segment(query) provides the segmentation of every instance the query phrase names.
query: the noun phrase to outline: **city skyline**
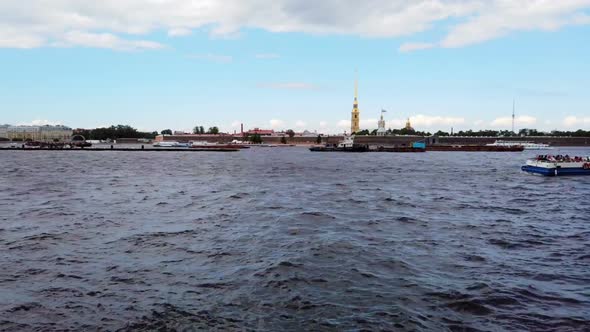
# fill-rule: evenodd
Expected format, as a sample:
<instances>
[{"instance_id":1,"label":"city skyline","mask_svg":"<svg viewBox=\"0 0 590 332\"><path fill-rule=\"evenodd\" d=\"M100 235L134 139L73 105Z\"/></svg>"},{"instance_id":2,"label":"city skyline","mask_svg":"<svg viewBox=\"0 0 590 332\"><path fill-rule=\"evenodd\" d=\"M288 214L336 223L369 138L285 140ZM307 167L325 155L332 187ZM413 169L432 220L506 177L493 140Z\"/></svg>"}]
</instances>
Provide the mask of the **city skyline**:
<instances>
[{"instance_id":1,"label":"city skyline","mask_svg":"<svg viewBox=\"0 0 590 332\"><path fill-rule=\"evenodd\" d=\"M168 1L148 4L133 0L82 6L73 1L62 1L47 8L42 2L30 1L24 9L11 0L0 3L0 11L13 18L0 27L0 71L1 123L22 124L63 124L68 126L89 128L128 123L144 131L160 131L167 128L190 131L194 125L219 126L222 131L233 132L242 123L249 128L289 129L336 133L350 130L350 113L354 96L354 69L358 68L360 129L376 129L381 109L387 109L386 128L402 128L408 116L416 130L511 129L512 101L516 100L516 128L573 130L590 128L587 93L584 88L590 84L590 46L587 42L590 2L582 0L546 1L390 1L379 4L326 3L314 6L303 1L278 1L276 6L265 6L263 2L247 1L221 3Z\"/></svg>"}]
</instances>

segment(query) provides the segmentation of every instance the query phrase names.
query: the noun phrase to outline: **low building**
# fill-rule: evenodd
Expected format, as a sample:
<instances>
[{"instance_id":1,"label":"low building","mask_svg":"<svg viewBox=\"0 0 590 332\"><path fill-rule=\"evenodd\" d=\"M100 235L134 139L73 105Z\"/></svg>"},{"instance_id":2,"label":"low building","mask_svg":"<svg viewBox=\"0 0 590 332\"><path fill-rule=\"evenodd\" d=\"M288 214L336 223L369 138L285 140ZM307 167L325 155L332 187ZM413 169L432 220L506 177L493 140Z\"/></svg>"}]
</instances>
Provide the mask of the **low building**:
<instances>
[{"instance_id":1,"label":"low building","mask_svg":"<svg viewBox=\"0 0 590 332\"><path fill-rule=\"evenodd\" d=\"M253 129L243 133L246 135L253 135L268 136L272 136L275 134L274 130L266 130L258 128L255 128Z\"/></svg>"},{"instance_id":2,"label":"low building","mask_svg":"<svg viewBox=\"0 0 590 332\"><path fill-rule=\"evenodd\" d=\"M177 142L184 143L200 141L215 142L231 142L233 139L233 135L226 134L222 133L223 134L193 134L171 135L160 135L156 136L154 141L159 142Z\"/></svg>"},{"instance_id":3,"label":"low building","mask_svg":"<svg viewBox=\"0 0 590 332\"><path fill-rule=\"evenodd\" d=\"M9 126L10 125L0 125L0 138L8 139L7 134L7 130Z\"/></svg>"},{"instance_id":4,"label":"low building","mask_svg":"<svg viewBox=\"0 0 590 332\"><path fill-rule=\"evenodd\" d=\"M5 129L5 137L12 140L18 140L49 141L69 141L73 134L73 130L68 127L60 125L45 125L41 126L7 126L1 129L0 130L0 137Z\"/></svg>"}]
</instances>

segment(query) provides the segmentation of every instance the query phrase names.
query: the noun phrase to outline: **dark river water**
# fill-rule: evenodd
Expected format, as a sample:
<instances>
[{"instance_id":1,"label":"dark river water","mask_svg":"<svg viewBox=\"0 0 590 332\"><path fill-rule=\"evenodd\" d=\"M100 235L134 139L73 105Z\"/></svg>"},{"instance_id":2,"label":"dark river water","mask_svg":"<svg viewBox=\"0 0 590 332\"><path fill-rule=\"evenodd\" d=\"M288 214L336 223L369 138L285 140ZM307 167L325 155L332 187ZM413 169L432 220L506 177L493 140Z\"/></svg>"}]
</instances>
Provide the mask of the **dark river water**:
<instances>
[{"instance_id":1,"label":"dark river water","mask_svg":"<svg viewBox=\"0 0 590 332\"><path fill-rule=\"evenodd\" d=\"M204 153L46 152L0 151L0 331L102 330L107 331L195 330L318 331L390 330L395 331L590 331L590 177L545 178L521 173L519 167L532 153L456 153L434 152L419 154L372 153L364 154L312 153L302 148L255 148L235 153ZM561 149L562 153L589 155L590 149Z\"/></svg>"}]
</instances>

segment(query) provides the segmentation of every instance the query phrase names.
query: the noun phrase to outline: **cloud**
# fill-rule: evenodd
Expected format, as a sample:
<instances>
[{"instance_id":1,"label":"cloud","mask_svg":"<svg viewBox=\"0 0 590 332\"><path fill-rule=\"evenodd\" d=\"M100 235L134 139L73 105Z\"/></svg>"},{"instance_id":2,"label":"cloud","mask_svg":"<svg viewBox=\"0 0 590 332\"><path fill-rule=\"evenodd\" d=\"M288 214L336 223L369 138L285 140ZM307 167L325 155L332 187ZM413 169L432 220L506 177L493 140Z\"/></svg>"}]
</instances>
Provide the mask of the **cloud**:
<instances>
[{"instance_id":1,"label":"cloud","mask_svg":"<svg viewBox=\"0 0 590 332\"><path fill-rule=\"evenodd\" d=\"M307 125L307 123L303 121L299 120L300 121L296 121L295 126L295 127L300 128L305 128Z\"/></svg>"},{"instance_id":2,"label":"cloud","mask_svg":"<svg viewBox=\"0 0 590 332\"><path fill-rule=\"evenodd\" d=\"M192 34L192 30L191 29L181 28L173 28L168 30L168 36L174 37L187 36Z\"/></svg>"},{"instance_id":3,"label":"cloud","mask_svg":"<svg viewBox=\"0 0 590 332\"><path fill-rule=\"evenodd\" d=\"M269 121L269 123L271 128L274 129L284 128L285 124L286 123L282 120L277 119L273 119Z\"/></svg>"},{"instance_id":4,"label":"cloud","mask_svg":"<svg viewBox=\"0 0 590 332\"><path fill-rule=\"evenodd\" d=\"M63 123L62 121L58 121L42 119L36 119L32 121L27 123L20 123L17 125L30 126L35 126L54 125L62 125Z\"/></svg>"},{"instance_id":5,"label":"cloud","mask_svg":"<svg viewBox=\"0 0 590 332\"><path fill-rule=\"evenodd\" d=\"M275 59L280 58L280 55L272 53L263 53L261 54L257 54L256 53L255 58L260 59Z\"/></svg>"},{"instance_id":6,"label":"cloud","mask_svg":"<svg viewBox=\"0 0 590 332\"><path fill-rule=\"evenodd\" d=\"M537 123L537 119L536 118L531 116L524 115L522 116L517 116L515 119L515 125L518 126L531 126L536 124ZM510 128L512 125L512 117L499 117L501 118L497 118L491 122L491 126L505 128Z\"/></svg>"},{"instance_id":7,"label":"cloud","mask_svg":"<svg viewBox=\"0 0 590 332\"><path fill-rule=\"evenodd\" d=\"M300 90L311 89L315 88L315 86L311 84L302 82L286 82L284 83L262 83L258 84L258 88L275 89Z\"/></svg>"},{"instance_id":8,"label":"cloud","mask_svg":"<svg viewBox=\"0 0 590 332\"><path fill-rule=\"evenodd\" d=\"M562 121L563 125L569 128L577 127L590 126L590 117L584 117L584 118L573 116L568 116Z\"/></svg>"},{"instance_id":9,"label":"cloud","mask_svg":"<svg viewBox=\"0 0 590 332\"><path fill-rule=\"evenodd\" d=\"M337 122L336 126L339 128L345 129L349 129L351 128L351 124L350 120L341 120Z\"/></svg>"},{"instance_id":10,"label":"cloud","mask_svg":"<svg viewBox=\"0 0 590 332\"><path fill-rule=\"evenodd\" d=\"M399 51L402 52L409 52L419 50L423 50L430 49L436 47L436 44L430 43L404 43L399 47Z\"/></svg>"},{"instance_id":11,"label":"cloud","mask_svg":"<svg viewBox=\"0 0 590 332\"><path fill-rule=\"evenodd\" d=\"M79 46L95 48L104 48L124 51L141 50L152 50L164 48L164 45L155 42L143 40L128 40L122 39L115 35L108 33L90 33L79 31L72 31L65 34L60 46Z\"/></svg>"},{"instance_id":12,"label":"cloud","mask_svg":"<svg viewBox=\"0 0 590 332\"><path fill-rule=\"evenodd\" d=\"M443 23L447 34L438 41L427 43L408 43L399 48L401 52L429 48L425 46L458 47L482 42L519 31L552 31L571 25L590 24L590 18L583 10L590 8L590 0L386 0L356 1L349 0L313 2L309 0L275 0L270 6L266 0L195 0L191 1L181 0L107 0L95 1L61 0L50 1L38 0L1 0L0 8L0 47L11 48L30 48L65 44L71 32L100 36L106 33L106 39L118 38L125 41L128 36L147 35L164 30L171 37L189 34L191 30L199 29L207 31L214 37L235 36L245 27L261 29L272 32L298 32L320 35L333 34L380 38L407 36L430 30ZM97 40L71 46L104 47L110 43ZM140 49L153 49L157 43L140 41ZM117 45L116 50L136 49L137 45L130 41L135 47Z\"/></svg>"},{"instance_id":13,"label":"cloud","mask_svg":"<svg viewBox=\"0 0 590 332\"><path fill-rule=\"evenodd\" d=\"M230 63L233 61L233 57L228 55L208 54L201 54L199 55L190 55L189 58L199 60L204 60L217 63Z\"/></svg>"},{"instance_id":14,"label":"cloud","mask_svg":"<svg viewBox=\"0 0 590 332\"><path fill-rule=\"evenodd\" d=\"M465 119L461 117L447 117L435 116L421 115L417 115L409 118L413 127L427 127L429 128L435 126L443 126L456 125L460 125L465 123Z\"/></svg>"}]
</instances>

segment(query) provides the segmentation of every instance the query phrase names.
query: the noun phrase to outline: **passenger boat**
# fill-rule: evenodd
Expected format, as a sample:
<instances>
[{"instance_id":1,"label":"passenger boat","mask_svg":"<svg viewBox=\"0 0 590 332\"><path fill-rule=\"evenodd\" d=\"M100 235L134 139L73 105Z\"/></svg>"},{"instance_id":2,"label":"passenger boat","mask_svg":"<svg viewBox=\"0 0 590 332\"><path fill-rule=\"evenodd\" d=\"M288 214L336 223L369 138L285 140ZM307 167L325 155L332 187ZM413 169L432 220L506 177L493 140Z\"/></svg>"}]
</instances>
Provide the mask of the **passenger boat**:
<instances>
[{"instance_id":1,"label":"passenger boat","mask_svg":"<svg viewBox=\"0 0 590 332\"><path fill-rule=\"evenodd\" d=\"M530 173L548 176L580 175L590 175L590 157L580 157L558 156L539 156L535 158L528 160L525 165L521 167L522 171Z\"/></svg>"},{"instance_id":2,"label":"passenger boat","mask_svg":"<svg viewBox=\"0 0 590 332\"><path fill-rule=\"evenodd\" d=\"M157 142L153 144L153 147L159 147L172 148L176 148L189 147L190 145L190 143L182 143L173 141L170 141L166 142Z\"/></svg>"},{"instance_id":3,"label":"passenger boat","mask_svg":"<svg viewBox=\"0 0 590 332\"><path fill-rule=\"evenodd\" d=\"M551 145L540 143L527 142L519 141L506 141L498 140L493 143L485 145L487 146L504 147L513 147L518 146L523 147L524 150L549 150L554 148L550 146Z\"/></svg>"},{"instance_id":4,"label":"passenger boat","mask_svg":"<svg viewBox=\"0 0 590 332\"><path fill-rule=\"evenodd\" d=\"M191 143L190 148L197 149L240 149L240 145L230 144L226 144L214 143L203 141L196 141Z\"/></svg>"}]
</instances>

